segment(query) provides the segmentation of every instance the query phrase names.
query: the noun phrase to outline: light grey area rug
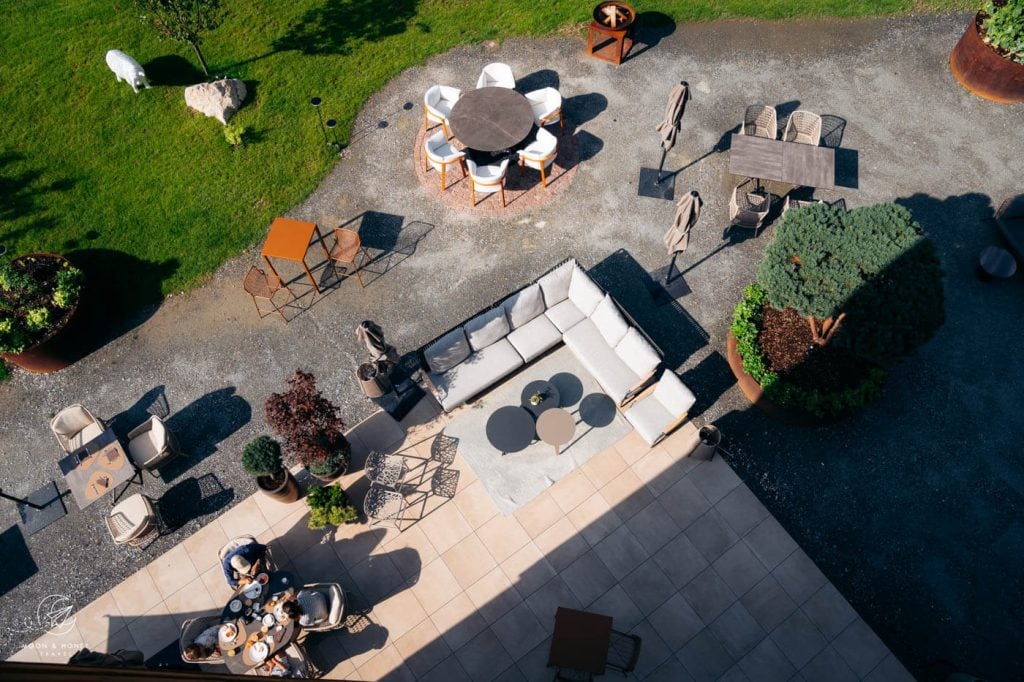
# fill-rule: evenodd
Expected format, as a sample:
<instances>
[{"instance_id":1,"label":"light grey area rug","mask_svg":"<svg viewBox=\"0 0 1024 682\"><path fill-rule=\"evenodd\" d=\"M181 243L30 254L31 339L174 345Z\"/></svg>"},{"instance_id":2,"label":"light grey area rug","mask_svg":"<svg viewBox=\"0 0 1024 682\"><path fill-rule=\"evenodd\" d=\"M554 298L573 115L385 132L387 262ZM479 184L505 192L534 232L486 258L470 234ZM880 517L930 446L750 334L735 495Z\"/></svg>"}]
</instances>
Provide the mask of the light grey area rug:
<instances>
[{"instance_id":1,"label":"light grey area rug","mask_svg":"<svg viewBox=\"0 0 1024 682\"><path fill-rule=\"evenodd\" d=\"M445 433L459 440L458 451L467 461L501 511L510 514L566 475L628 434L631 428L627 421L616 411L614 403L603 391L595 379L587 373L571 351L563 346L537 363L527 367L506 381L498 385L472 405L462 410L445 429ZM575 437L556 455L553 447L539 440L516 452L503 454L490 443L486 431L489 418L500 407L521 404L521 394L526 384L539 379L550 381L560 392L560 407L572 413L577 423Z\"/></svg>"}]
</instances>

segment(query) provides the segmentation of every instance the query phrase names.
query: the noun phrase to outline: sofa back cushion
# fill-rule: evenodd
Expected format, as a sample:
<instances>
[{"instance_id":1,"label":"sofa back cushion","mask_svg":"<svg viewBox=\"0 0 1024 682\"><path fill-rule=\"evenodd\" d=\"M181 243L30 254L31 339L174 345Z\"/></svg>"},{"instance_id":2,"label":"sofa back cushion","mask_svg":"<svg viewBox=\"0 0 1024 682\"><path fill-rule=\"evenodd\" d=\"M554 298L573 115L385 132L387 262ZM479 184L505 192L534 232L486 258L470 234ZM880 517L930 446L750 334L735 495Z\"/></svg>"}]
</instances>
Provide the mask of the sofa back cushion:
<instances>
[{"instance_id":1,"label":"sofa back cushion","mask_svg":"<svg viewBox=\"0 0 1024 682\"><path fill-rule=\"evenodd\" d=\"M570 260L542 277L538 281L543 293L546 309L554 306L568 298L570 283L573 273L573 269L576 264L574 260Z\"/></svg>"},{"instance_id":2,"label":"sofa back cushion","mask_svg":"<svg viewBox=\"0 0 1024 682\"><path fill-rule=\"evenodd\" d=\"M471 348L475 351L479 351L505 337L511 331L503 306L496 306L465 323L464 327Z\"/></svg>"},{"instance_id":3,"label":"sofa back cushion","mask_svg":"<svg viewBox=\"0 0 1024 682\"><path fill-rule=\"evenodd\" d=\"M622 339L628 331L629 327L610 295L605 296L590 316L591 320L609 346L614 348Z\"/></svg>"},{"instance_id":4,"label":"sofa back cushion","mask_svg":"<svg viewBox=\"0 0 1024 682\"><path fill-rule=\"evenodd\" d=\"M574 268L568 292L568 297L584 315L590 316L605 295L584 270L577 265Z\"/></svg>"},{"instance_id":5,"label":"sofa back cushion","mask_svg":"<svg viewBox=\"0 0 1024 682\"><path fill-rule=\"evenodd\" d=\"M446 334L424 350L424 357L431 371L438 374L443 373L465 360L471 354L471 349L463 328L459 327Z\"/></svg>"},{"instance_id":6,"label":"sofa back cushion","mask_svg":"<svg viewBox=\"0 0 1024 682\"><path fill-rule=\"evenodd\" d=\"M660 358L654 348L636 329L631 327L615 347L615 352L633 372L642 378L656 368L660 362Z\"/></svg>"},{"instance_id":7,"label":"sofa back cushion","mask_svg":"<svg viewBox=\"0 0 1024 682\"><path fill-rule=\"evenodd\" d=\"M540 285L535 283L511 296L505 300L503 304L511 329L514 330L526 324L544 312L546 308Z\"/></svg>"},{"instance_id":8,"label":"sofa back cushion","mask_svg":"<svg viewBox=\"0 0 1024 682\"><path fill-rule=\"evenodd\" d=\"M675 373L667 369L663 373L652 395L673 417L678 417L689 412L696 401L695 397L688 387L683 383Z\"/></svg>"}]
</instances>

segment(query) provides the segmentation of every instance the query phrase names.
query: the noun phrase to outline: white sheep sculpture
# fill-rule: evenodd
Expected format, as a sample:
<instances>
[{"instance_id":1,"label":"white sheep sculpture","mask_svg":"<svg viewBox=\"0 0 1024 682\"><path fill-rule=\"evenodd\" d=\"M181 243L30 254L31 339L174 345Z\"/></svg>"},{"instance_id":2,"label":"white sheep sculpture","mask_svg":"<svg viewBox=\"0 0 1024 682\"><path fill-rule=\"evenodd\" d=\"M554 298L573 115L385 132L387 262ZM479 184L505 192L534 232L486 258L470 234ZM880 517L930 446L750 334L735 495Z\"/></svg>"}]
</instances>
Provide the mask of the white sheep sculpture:
<instances>
[{"instance_id":1,"label":"white sheep sculpture","mask_svg":"<svg viewBox=\"0 0 1024 682\"><path fill-rule=\"evenodd\" d=\"M139 63L126 53L116 49L107 51L105 58L106 63L117 78L117 82L126 81L132 88L134 92L138 93L140 87L150 88L143 69Z\"/></svg>"}]
</instances>

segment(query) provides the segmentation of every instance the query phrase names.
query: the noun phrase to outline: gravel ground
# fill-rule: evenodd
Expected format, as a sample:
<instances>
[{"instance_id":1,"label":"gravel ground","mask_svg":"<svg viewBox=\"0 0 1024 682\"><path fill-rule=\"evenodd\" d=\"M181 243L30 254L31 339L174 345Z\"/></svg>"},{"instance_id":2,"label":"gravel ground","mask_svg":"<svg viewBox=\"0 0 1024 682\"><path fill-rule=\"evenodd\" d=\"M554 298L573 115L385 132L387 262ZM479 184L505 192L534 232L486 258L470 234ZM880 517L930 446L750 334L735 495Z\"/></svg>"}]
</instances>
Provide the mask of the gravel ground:
<instances>
[{"instance_id":1,"label":"gravel ground","mask_svg":"<svg viewBox=\"0 0 1024 682\"><path fill-rule=\"evenodd\" d=\"M722 22L683 26L619 69L585 57L579 37L463 47L401 74L370 100L360 118L355 141L322 186L292 213L330 227L368 212L362 230L368 244L394 252L373 266L366 289L346 281L286 326L279 319L258 320L239 282L256 249L225 265L205 287L169 299L143 323L65 371L44 377L20 373L0 388L3 489L23 494L60 475L46 418L65 404L81 401L105 418L134 407L132 419L143 413L152 390L163 387L175 426L195 458L169 482L147 479L146 492L159 497L173 484L193 519L143 554L113 547L101 523L105 504L78 511L26 542L38 571L0 598L1 655L37 637L18 617L48 593L67 594L80 607L253 490L237 461L243 443L263 430L262 403L297 365L312 370L352 424L374 408L359 392L351 372L363 355L352 331L365 317L377 320L403 353L413 349L570 255L582 260L648 330L699 397L698 410L725 432L728 460L904 663L919 675L932 660L947 659L974 673L998 680L1024 668L1022 485L1024 474L1018 455L1024 432L1013 387L1024 384L1021 355L999 352L1019 332L1021 281L981 285L972 274L979 250L997 239L989 217L1002 197L1018 191L1024 140L1019 133L1024 107L990 104L968 94L949 76L946 57L967 23L966 14L847 22ZM723 356L729 317L742 287L750 281L773 229L723 240L730 179L722 147L748 103L776 104L785 114L798 107L846 119L842 177L847 186L818 196L856 206L894 199L909 206L937 243L947 274L947 322L932 342L894 372L883 399L856 417L825 429L783 427L751 408L734 385ZM434 82L471 88L481 65L505 60L518 75L557 80L580 147L581 163L571 187L544 207L509 218L477 218L436 201L416 181L412 150L421 119L419 97ZM690 81L693 97L667 168L683 167L676 190L699 189L707 204L681 264L690 292L675 305L656 306L645 292L646 272L666 263L660 241L673 216L670 202L635 197L638 168L658 163L657 125L670 86L679 78ZM16 525L17 515L9 503L1 508L3 527ZM195 481L200 478L208 491L200 508ZM227 492L209 495L214 476Z\"/></svg>"}]
</instances>

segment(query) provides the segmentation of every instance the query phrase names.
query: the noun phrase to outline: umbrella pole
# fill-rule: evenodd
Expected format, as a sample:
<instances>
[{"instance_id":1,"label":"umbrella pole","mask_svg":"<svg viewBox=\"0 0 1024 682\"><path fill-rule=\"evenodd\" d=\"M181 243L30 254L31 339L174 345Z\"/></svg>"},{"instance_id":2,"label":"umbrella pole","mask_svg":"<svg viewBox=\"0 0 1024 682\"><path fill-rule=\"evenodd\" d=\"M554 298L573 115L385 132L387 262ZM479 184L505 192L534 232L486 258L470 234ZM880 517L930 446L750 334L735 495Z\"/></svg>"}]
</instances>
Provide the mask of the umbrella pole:
<instances>
[{"instance_id":1,"label":"umbrella pole","mask_svg":"<svg viewBox=\"0 0 1024 682\"><path fill-rule=\"evenodd\" d=\"M663 152L659 163L657 179L656 180L656 184L660 184L663 178L662 177L663 166L667 155L667 150L663 150Z\"/></svg>"},{"instance_id":2,"label":"umbrella pole","mask_svg":"<svg viewBox=\"0 0 1024 682\"><path fill-rule=\"evenodd\" d=\"M678 252L674 252L668 268L666 271L665 281L664 282L666 285L670 283L672 278L671 277L672 271L675 266L677 255L678 257Z\"/></svg>"}]
</instances>

